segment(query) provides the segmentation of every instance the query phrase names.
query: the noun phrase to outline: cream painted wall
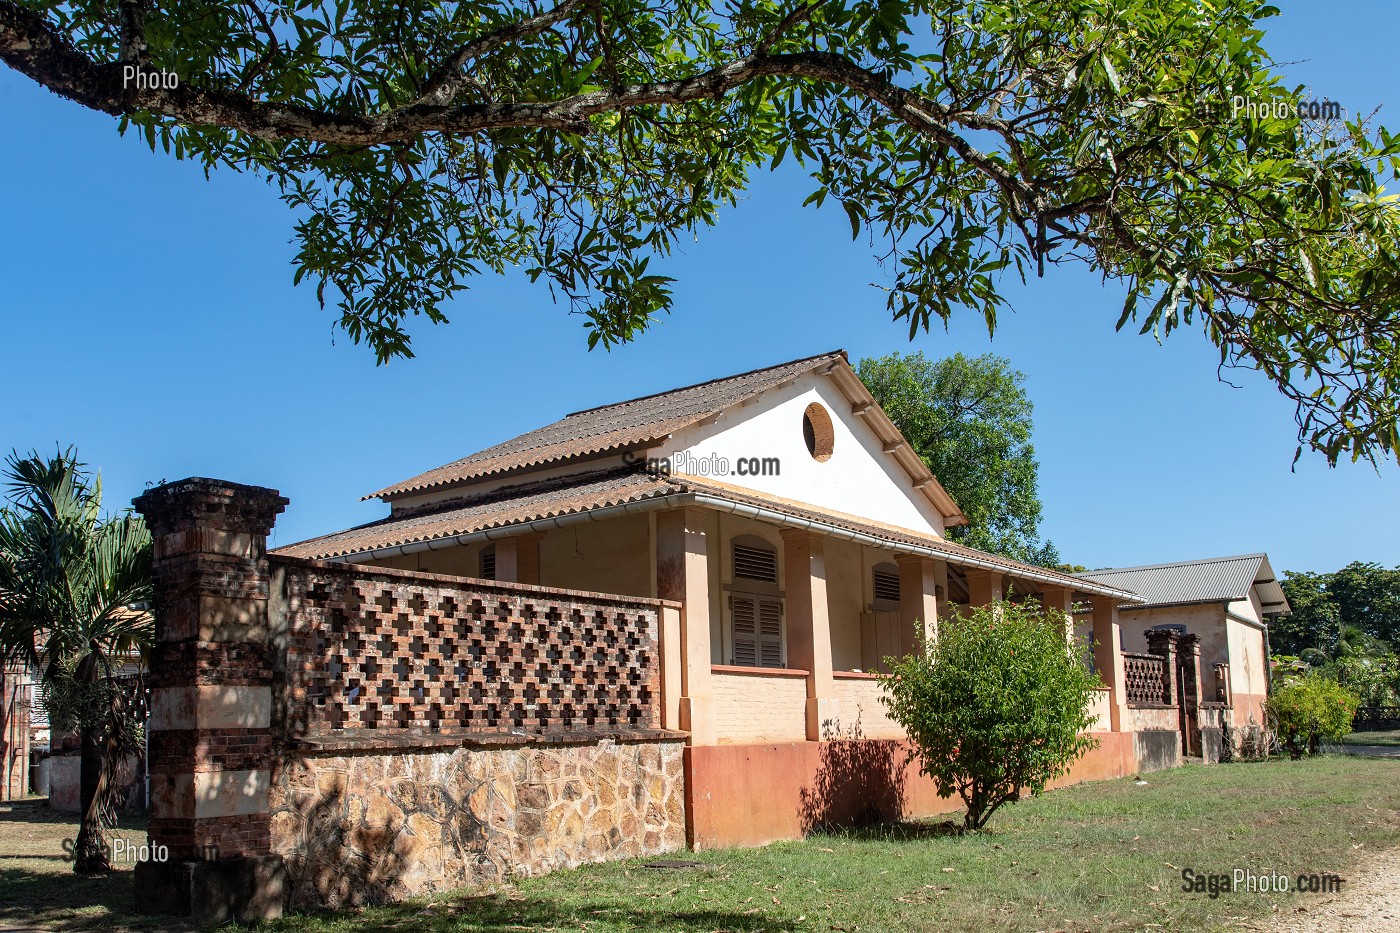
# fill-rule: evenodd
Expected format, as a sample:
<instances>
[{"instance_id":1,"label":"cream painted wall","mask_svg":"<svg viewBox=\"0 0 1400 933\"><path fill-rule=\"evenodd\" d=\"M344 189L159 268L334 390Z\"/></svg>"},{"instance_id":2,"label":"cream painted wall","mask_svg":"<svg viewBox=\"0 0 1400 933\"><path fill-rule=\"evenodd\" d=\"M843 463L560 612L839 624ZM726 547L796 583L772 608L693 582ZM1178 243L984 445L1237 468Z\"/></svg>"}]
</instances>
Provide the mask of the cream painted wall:
<instances>
[{"instance_id":1,"label":"cream painted wall","mask_svg":"<svg viewBox=\"0 0 1400 933\"><path fill-rule=\"evenodd\" d=\"M1234 696L1241 697L1248 695L1263 697L1267 692L1267 658L1265 654L1264 632L1253 626L1231 619L1227 623L1230 652L1230 688Z\"/></svg>"},{"instance_id":2,"label":"cream painted wall","mask_svg":"<svg viewBox=\"0 0 1400 933\"><path fill-rule=\"evenodd\" d=\"M1224 609L1221 603L1119 611L1123 651L1147 653L1146 630L1159 626L1173 624L1184 624L1188 632L1200 636L1202 666L1208 674L1213 663L1228 663L1229 658Z\"/></svg>"},{"instance_id":3,"label":"cream painted wall","mask_svg":"<svg viewBox=\"0 0 1400 933\"><path fill-rule=\"evenodd\" d=\"M540 545L540 580L546 585L608 593L649 597L654 594L651 554L652 544L648 515L634 514L555 529L545 534Z\"/></svg>"},{"instance_id":4,"label":"cream painted wall","mask_svg":"<svg viewBox=\"0 0 1400 933\"><path fill-rule=\"evenodd\" d=\"M657 457L670 457L678 473L681 458L705 460L712 456L726 459L732 472L741 458L779 458L780 472L774 476L714 476L710 478L780 497L924 533L944 534L943 518L895 460L883 451L882 443L861 417L852 414L850 405L830 378L812 372L784 388L772 390L747 404L728 409L714 424L684 428L654 452ZM803 436L802 417L811 402L821 402L831 417L835 436L832 456L823 463L809 455Z\"/></svg>"}]
</instances>

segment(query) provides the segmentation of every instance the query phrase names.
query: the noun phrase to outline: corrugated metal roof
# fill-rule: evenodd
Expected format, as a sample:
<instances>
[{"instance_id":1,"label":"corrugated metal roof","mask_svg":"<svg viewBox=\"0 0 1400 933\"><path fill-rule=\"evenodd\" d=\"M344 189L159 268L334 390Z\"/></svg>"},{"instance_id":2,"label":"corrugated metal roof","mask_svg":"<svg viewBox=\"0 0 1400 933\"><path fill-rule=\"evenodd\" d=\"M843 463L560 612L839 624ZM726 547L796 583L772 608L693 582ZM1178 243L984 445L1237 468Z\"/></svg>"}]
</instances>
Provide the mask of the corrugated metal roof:
<instances>
[{"instance_id":1,"label":"corrugated metal roof","mask_svg":"<svg viewBox=\"0 0 1400 933\"><path fill-rule=\"evenodd\" d=\"M1077 576L1137 593L1146 599L1146 607L1243 600L1249 598L1251 588L1256 586L1265 614L1288 614L1291 610L1265 553L1124 568L1112 568L1081 573Z\"/></svg>"}]
</instances>

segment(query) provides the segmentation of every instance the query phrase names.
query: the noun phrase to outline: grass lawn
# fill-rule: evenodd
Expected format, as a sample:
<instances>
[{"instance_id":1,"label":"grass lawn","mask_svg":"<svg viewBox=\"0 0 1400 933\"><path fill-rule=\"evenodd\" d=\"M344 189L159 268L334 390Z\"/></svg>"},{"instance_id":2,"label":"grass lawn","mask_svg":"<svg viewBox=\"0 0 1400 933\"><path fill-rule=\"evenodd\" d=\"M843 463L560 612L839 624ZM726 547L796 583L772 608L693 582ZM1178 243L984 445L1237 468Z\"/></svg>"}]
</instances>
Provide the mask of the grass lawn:
<instances>
[{"instance_id":1,"label":"grass lawn","mask_svg":"<svg viewBox=\"0 0 1400 933\"><path fill-rule=\"evenodd\" d=\"M649 869L644 860L599 865L527 880L492 895L447 895L389 907L287 918L267 926L278 933L336 933L363 930L444 932L489 930L878 931L1042 931L1215 930L1307 904L1308 894L1227 894L1217 899L1181 891L1181 868L1221 874L1235 869L1346 873L1366 854L1400 845L1400 763L1389 760L1326 756L1311 760L1187 767L1146 776L1145 786L1128 779L1066 788L997 813L990 832L962 838L941 833L935 825L918 823L749 849L675 855L702 863L698 868ZM31 811L4 813L0 804L0 925L29 923L61 928L141 928L146 921L132 918L128 872L104 881L76 882L54 854L71 825L36 822Z\"/></svg>"},{"instance_id":2,"label":"grass lawn","mask_svg":"<svg viewBox=\"0 0 1400 933\"><path fill-rule=\"evenodd\" d=\"M1341 739L1341 744L1352 745L1400 746L1400 730L1360 732L1350 734Z\"/></svg>"}]
</instances>

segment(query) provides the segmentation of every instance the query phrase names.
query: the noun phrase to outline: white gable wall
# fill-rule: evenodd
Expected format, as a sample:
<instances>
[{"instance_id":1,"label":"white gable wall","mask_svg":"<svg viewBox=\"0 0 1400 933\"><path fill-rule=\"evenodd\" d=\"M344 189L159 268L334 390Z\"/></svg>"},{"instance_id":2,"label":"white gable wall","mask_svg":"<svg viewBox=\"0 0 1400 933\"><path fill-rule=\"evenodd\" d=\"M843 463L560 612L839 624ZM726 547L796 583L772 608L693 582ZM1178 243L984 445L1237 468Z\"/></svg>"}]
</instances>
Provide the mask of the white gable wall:
<instances>
[{"instance_id":1,"label":"white gable wall","mask_svg":"<svg viewBox=\"0 0 1400 933\"><path fill-rule=\"evenodd\" d=\"M714 423L684 428L652 454L671 458L675 473L691 473L770 495L924 533L944 534L943 518L896 460L884 451L882 442L861 417L851 413L851 405L829 377L810 372L790 385L764 393L747 404L728 409ZM808 454L801 423L805 409L812 401L822 403L831 418L835 435L832 456L822 463ZM740 461L778 458L778 475L736 475ZM700 462L721 457L729 466L729 475L716 476L686 468L685 460Z\"/></svg>"}]
</instances>

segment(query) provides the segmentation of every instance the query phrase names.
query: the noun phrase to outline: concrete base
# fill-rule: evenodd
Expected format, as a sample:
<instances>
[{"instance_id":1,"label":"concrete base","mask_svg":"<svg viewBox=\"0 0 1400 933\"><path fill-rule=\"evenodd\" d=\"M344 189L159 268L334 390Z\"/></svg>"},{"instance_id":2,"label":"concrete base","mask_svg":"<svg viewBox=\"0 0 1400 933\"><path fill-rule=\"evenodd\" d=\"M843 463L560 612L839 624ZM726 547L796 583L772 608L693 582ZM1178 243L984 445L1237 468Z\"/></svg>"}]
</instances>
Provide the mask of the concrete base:
<instances>
[{"instance_id":1,"label":"concrete base","mask_svg":"<svg viewBox=\"0 0 1400 933\"><path fill-rule=\"evenodd\" d=\"M920 773L917 764L906 763L908 743L891 740L834 741L688 747L685 751L688 843L695 849L762 845L777 839L799 839L815 829L837 825L858 825L948 813L963 808L957 793L941 798L935 781ZM1052 788L1085 781L1117 778L1180 764L1180 733L1163 731L1139 733L1092 732L1099 744L1071 766L1069 773L1051 784Z\"/></svg>"},{"instance_id":2,"label":"concrete base","mask_svg":"<svg viewBox=\"0 0 1400 933\"><path fill-rule=\"evenodd\" d=\"M1224 746L1222 729L1218 727L1209 727L1203 726L1200 730L1201 745L1203 762L1207 764L1217 763L1221 760Z\"/></svg>"},{"instance_id":3,"label":"concrete base","mask_svg":"<svg viewBox=\"0 0 1400 933\"><path fill-rule=\"evenodd\" d=\"M199 926L217 926L233 920L243 924L282 916L289 888L286 870L281 855L261 855L206 861L201 860L137 863L134 875L136 900L144 911L189 917Z\"/></svg>"},{"instance_id":4,"label":"concrete base","mask_svg":"<svg viewBox=\"0 0 1400 933\"><path fill-rule=\"evenodd\" d=\"M1179 766L1181 762L1182 740L1180 731L1175 730L1145 730L1134 733L1134 749L1139 771L1144 772L1157 771Z\"/></svg>"}]
</instances>

